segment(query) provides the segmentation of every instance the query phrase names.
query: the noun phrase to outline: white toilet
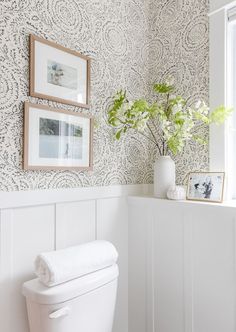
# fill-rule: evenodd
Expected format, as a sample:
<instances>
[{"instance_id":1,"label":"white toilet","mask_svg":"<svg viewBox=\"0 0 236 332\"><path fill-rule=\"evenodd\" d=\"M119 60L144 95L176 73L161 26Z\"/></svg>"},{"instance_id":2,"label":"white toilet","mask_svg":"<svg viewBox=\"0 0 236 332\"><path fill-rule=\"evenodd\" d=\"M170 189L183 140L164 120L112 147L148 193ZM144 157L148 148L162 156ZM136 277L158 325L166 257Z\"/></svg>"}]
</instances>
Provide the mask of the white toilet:
<instances>
[{"instance_id":1,"label":"white toilet","mask_svg":"<svg viewBox=\"0 0 236 332\"><path fill-rule=\"evenodd\" d=\"M107 268L88 274L87 275L50 288L46 287L36 279L24 283L23 288L23 293L26 298L30 332L112 332L113 318L116 298L118 275L118 267L116 264Z\"/></svg>"}]
</instances>

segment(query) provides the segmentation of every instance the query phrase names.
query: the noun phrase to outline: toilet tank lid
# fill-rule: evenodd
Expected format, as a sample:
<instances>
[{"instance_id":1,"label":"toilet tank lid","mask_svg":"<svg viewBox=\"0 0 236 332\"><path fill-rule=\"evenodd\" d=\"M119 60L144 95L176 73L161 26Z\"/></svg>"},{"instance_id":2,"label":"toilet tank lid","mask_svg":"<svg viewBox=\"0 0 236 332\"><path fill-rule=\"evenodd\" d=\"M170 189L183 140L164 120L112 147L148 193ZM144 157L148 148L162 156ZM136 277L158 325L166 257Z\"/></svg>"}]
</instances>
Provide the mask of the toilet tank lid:
<instances>
[{"instance_id":1,"label":"toilet tank lid","mask_svg":"<svg viewBox=\"0 0 236 332\"><path fill-rule=\"evenodd\" d=\"M22 288L22 292L25 297L31 301L41 304L55 304L70 300L77 297L87 293L108 283L118 278L119 272L117 264L114 265L75 279L53 287L46 287L40 282L38 278L28 281L24 283Z\"/></svg>"}]
</instances>

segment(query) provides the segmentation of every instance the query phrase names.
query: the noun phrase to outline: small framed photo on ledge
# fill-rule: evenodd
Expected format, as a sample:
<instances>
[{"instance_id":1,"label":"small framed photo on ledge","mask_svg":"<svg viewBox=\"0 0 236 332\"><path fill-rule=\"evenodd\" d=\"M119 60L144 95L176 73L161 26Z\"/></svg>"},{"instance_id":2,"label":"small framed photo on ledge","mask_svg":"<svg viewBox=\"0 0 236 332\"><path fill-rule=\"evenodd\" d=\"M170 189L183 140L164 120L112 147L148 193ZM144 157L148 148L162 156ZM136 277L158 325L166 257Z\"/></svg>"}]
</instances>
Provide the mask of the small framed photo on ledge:
<instances>
[{"instance_id":1,"label":"small framed photo on ledge","mask_svg":"<svg viewBox=\"0 0 236 332\"><path fill-rule=\"evenodd\" d=\"M187 199L190 200L214 202L223 202L224 183L225 173L223 172L190 172L188 178Z\"/></svg>"},{"instance_id":2,"label":"small framed photo on ledge","mask_svg":"<svg viewBox=\"0 0 236 332\"><path fill-rule=\"evenodd\" d=\"M89 116L68 111L51 108L41 105L37 105L25 102L24 127L24 169L39 170L62 170L66 169L87 170L92 170L93 124L93 118Z\"/></svg>"}]
</instances>

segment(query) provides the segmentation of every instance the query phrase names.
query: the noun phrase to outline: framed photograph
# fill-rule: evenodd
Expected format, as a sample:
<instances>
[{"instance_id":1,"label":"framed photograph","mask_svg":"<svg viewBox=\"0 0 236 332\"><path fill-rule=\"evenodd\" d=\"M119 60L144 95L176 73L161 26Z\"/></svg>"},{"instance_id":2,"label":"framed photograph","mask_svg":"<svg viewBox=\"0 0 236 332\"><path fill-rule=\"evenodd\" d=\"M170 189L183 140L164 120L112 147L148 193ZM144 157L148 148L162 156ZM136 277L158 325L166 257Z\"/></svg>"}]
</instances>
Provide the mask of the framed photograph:
<instances>
[{"instance_id":1,"label":"framed photograph","mask_svg":"<svg viewBox=\"0 0 236 332\"><path fill-rule=\"evenodd\" d=\"M41 170L45 169L50 170L70 169L87 170L92 170L92 150L93 128L93 120L91 117L67 111L50 108L46 106L32 104L25 102L24 127L24 169Z\"/></svg>"},{"instance_id":2,"label":"framed photograph","mask_svg":"<svg viewBox=\"0 0 236 332\"><path fill-rule=\"evenodd\" d=\"M223 202L224 181L225 173L223 172L193 172L189 174L188 182L187 195L187 199L190 200L206 201L213 202Z\"/></svg>"},{"instance_id":3,"label":"framed photograph","mask_svg":"<svg viewBox=\"0 0 236 332\"><path fill-rule=\"evenodd\" d=\"M81 107L89 108L90 84L90 59L86 56L82 55L78 52L71 50L53 42L43 39L33 35L30 35L30 95L34 97L42 98L62 103L69 104Z\"/></svg>"}]
</instances>

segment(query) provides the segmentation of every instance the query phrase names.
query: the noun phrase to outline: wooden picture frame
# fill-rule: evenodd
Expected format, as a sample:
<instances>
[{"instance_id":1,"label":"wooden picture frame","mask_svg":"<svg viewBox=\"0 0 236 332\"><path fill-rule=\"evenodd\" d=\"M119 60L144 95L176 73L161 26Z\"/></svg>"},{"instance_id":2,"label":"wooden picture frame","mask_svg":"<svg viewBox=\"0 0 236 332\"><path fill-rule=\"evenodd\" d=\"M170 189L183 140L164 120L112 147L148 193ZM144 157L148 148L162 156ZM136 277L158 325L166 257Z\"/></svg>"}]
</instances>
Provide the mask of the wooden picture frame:
<instances>
[{"instance_id":1,"label":"wooden picture frame","mask_svg":"<svg viewBox=\"0 0 236 332\"><path fill-rule=\"evenodd\" d=\"M224 188L225 178L225 172L190 172L188 176L187 196L186 194L187 201L188 200L202 201L209 202L222 203L223 201Z\"/></svg>"},{"instance_id":2,"label":"wooden picture frame","mask_svg":"<svg viewBox=\"0 0 236 332\"><path fill-rule=\"evenodd\" d=\"M25 102L24 113L24 149L23 168L26 170L82 170L91 171L93 168L93 118L87 115L58 109L51 108L47 106Z\"/></svg>"},{"instance_id":3,"label":"wooden picture frame","mask_svg":"<svg viewBox=\"0 0 236 332\"><path fill-rule=\"evenodd\" d=\"M90 108L90 80L91 62L90 58L75 51L62 46L54 42L46 40L31 34L30 37L30 96L50 100L57 102L76 106L86 108Z\"/></svg>"}]
</instances>

